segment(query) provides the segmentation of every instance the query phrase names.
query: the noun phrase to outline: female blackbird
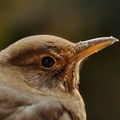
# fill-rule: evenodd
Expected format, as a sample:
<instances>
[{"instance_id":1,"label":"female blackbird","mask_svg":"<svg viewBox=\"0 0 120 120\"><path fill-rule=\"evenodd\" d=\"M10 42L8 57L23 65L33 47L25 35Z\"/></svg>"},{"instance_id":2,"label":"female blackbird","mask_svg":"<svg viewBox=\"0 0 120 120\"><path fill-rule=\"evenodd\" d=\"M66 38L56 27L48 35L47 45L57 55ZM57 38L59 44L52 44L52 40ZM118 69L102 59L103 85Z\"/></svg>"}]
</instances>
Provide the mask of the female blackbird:
<instances>
[{"instance_id":1,"label":"female blackbird","mask_svg":"<svg viewBox=\"0 0 120 120\"><path fill-rule=\"evenodd\" d=\"M92 54L118 41L115 37L106 37L98 38L77 43L73 43L59 37L48 35L37 35L21 39L21 40L16 42L0 52L0 120L86 120L86 116L85 107L83 100L78 90L79 78L79 66L82 60Z\"/></svg>"}]
</instances>

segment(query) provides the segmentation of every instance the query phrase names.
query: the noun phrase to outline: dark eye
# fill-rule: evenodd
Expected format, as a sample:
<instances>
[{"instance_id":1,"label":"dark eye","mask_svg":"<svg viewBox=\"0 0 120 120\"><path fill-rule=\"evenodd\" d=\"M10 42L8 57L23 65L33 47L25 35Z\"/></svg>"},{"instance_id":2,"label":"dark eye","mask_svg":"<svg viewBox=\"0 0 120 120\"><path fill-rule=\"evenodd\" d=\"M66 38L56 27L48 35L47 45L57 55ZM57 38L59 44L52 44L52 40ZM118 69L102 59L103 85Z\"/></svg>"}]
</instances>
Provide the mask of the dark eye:
<instances>
[{"instance_id":1,"label":"dark eye","mask_svg":"<svg viewBox=\"0 0 120 120\"><path fill-rule=\"evenodd\" d=\"M54 58L50 57L51 56L45 56L47 57L43 57L41 61L41 65L46 68L48 68L52 67L55 63L55 62Z\"/></svg>"}]
</instances>

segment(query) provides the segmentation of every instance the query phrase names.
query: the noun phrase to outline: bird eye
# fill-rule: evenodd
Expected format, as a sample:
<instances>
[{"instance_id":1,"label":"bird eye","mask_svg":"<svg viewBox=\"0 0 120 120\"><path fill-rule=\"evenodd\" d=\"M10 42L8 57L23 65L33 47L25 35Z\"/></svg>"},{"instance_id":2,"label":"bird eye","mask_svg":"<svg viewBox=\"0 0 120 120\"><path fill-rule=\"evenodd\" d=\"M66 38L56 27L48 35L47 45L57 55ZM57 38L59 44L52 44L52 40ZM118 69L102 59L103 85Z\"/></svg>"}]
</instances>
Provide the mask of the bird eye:
<instances>
[{"instance_id":1,"label":"bird eye","mask_svg":"<svg viewBox=\"0 0 120 120\"><path fill-rule=\"evenodd\" d=\"M50 57L51 56L45 56L47 57L43 57L41 61L41 65L46 68L48 68L52 67L55 63L55 62L54 58Z\"/></svg>"}]
</instances>

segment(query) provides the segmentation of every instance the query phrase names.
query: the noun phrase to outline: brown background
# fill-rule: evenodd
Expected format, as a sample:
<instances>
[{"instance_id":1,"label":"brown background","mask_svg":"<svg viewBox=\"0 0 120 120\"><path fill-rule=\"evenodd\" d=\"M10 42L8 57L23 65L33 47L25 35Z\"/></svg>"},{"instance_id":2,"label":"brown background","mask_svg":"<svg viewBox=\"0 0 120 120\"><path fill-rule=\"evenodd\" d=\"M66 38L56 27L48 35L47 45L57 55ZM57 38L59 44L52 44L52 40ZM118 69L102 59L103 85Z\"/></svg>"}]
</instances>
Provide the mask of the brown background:
<instances>
[{"instance_id":1,"label":"brown background","mask_svg":"<svg viewBox=\"0 0 120 120\"><path fill-rule=\"evenodd\" d=\"M0 0L0 49L2 49L21 38L31 35L40 34L48 34L57 35L65 38L75 42L78 41L103 36L114 36L120 39L120 0ZM88 120L120 120L120 43L116 43L118 44L113 45L86 59L82 66L81 73L81 80L80 91L85 100L88 117Z\"/></svg>"}]
</instances>

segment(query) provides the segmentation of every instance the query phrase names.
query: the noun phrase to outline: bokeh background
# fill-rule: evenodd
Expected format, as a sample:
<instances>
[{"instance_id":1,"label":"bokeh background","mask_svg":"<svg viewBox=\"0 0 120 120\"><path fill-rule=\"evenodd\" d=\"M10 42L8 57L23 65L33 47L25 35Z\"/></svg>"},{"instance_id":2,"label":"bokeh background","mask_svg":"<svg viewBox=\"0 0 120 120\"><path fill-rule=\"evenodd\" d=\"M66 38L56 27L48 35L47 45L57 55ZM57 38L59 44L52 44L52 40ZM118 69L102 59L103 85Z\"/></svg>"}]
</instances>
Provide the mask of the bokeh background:
<instances>
[{"instance_id":1,"label":"bokeh background","mask_svg":"<svg viewBox=\"0 0 120 120\"><path fill-rule=\"evenodd\" d=\"M28 36L38 34L50 34L59 36L70 40L75 42L88 39L104 36L114 36L120 39L120 0L0 0L0 50L1 50L19 39ZM120 44L116 42L116 44L109 47L101 51L97 54L95 54L85 60L82 66L81 73L81 78L80 91L85 101L88 116L88 120L120 120Z\"/></svg>"}]
</instances>

